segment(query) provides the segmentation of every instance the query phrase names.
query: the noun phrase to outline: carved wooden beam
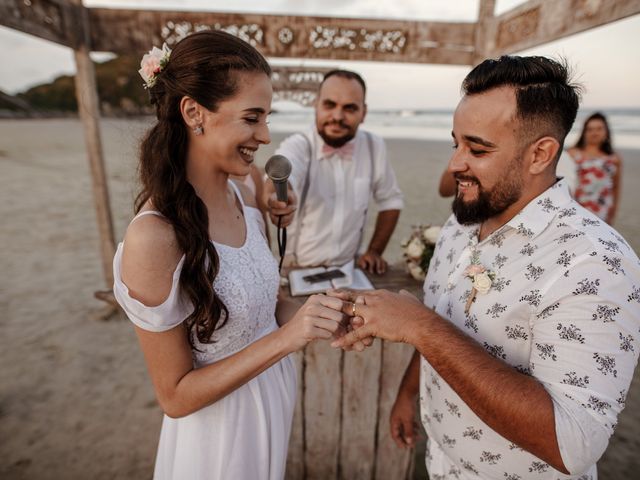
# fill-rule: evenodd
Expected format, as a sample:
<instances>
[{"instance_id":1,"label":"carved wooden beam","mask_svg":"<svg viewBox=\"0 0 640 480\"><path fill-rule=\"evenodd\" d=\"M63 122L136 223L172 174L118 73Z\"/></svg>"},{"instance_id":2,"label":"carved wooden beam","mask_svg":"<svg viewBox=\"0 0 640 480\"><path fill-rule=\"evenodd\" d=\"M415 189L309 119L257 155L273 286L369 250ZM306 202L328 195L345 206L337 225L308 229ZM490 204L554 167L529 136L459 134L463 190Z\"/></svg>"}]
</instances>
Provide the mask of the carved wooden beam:
<instances>
[{"instance_id":1,"label":"carved wooden beam","mask_svg":"<svg viewBox=\"0 0 640 480\"><path fill-rule=\"evenodd\" d=\"M171 45L191 32L214 28L224 29L248 41L268 57L284 57L328 59L386 61L443 64L475 64L483 58L522 50L640 13L640 0L531 0L497 17L491 14L496 0L481 0L478 23L459 23L250 14L151 11L110 9L88 9L91 35L91 50L141 54L164 41ZM0 24L73 48L79 44L77 29L81 12L78 7L64 0L3 0L0 4Z\"/></svg>"},{"instance_id":2,"label":"carved wooden beam","mask_svg":"<svg viewBox=\"0 0 640 480\"><path fill-rule=\"evenodd\" d=\"M325 74L333 68L293 67L278 66L273 68L272 79L274 94L274 102L280 100L287 100L296 102L306 106L311 105L315 99L321 82Z\"/></svg>"},{"instance_id":3,"label":"carved wooden beam","mask_svg":"<svg viewBox=\"0 0 640 480\"><path fill-rule=\"evenodd\" d=\"M488 26L487 42L485 48L486 56L495 57L504 54L520 51L574 34L640 13L640 0L531 0L495 18Z\"/></svg>"},{"instance_id":4,"label":"carved wooden beam","mask_svg":"<svg viewBox=\"0 0 640 480\"><path fill-rule=\"evenodd\" d=\"M65 0L1 0L0 5L0 24L7 27L45 39L58 44L73 48L79 43L77 36L78 25L81 25L79 8Z\"/></svg>"},{"instance_id":5,"label":"carved wooden beam","mask_svg":"<svg viewBox=\"0 0 640 480\"><path fill-rule=\"evenodd\" d=\"M103 9L90 9L92 40L93 50L120 53L144 53L154 44L160 46L164 41L171 46L189 33L205 29L223 29L249 42L268 57L282 57L311 58L454 64L469 64L473 53L474 23L461 23L394 21L388 20L224 13L212 12L205 13Z\"/></svg>"}]
</instances>

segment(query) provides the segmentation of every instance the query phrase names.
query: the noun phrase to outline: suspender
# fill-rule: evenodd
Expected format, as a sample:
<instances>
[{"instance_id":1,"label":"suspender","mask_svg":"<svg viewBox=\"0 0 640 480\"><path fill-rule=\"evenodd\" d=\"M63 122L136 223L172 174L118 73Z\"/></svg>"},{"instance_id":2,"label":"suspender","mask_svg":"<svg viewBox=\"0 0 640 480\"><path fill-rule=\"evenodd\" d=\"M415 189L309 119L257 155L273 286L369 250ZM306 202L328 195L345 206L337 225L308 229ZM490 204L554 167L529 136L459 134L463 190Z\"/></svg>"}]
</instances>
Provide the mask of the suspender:
<instances>
[{"instance_id":1,"label":"suspender","mask_svg":"<svg viewBox=\"0 0 640 480\"><path fill-rule=\"evenodd\" d=\"M297 254L299 242L301 221L310 184L310 172L312 167L312 163L315 159L315 134L312 141L305 135L301 133L308 147L309 160L308 167L305 174L305 178L299 201L298 211L296 217L296 223L295 236L293 244L293 261L296 266L298 263ZM373 142L373 137L369 131L363 131L366 137L370 162L370 188L369 193L373 192L373 187L375 179L375 152ZM360 231L360 237L357 244L359 249L364 233L364 221ZM365 210L364 215L366 218L368 207Z\"/></svg>"}]
</instances>

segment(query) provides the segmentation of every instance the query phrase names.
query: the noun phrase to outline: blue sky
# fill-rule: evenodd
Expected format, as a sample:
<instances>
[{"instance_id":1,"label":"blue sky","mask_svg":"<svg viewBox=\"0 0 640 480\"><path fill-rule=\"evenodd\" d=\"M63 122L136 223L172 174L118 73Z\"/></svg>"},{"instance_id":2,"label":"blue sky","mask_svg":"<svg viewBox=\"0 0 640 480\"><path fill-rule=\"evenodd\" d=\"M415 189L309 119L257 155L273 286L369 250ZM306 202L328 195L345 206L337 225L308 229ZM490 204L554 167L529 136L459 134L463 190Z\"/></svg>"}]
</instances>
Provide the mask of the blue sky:
<instances>
[{"instance_id":1,"label":"blue sky","mask_svg":"<svg viewBox=\"0 0 640 480\"><path fill-rule=\"evenodd\" d=\"M575 70L577 80L585 86L584 107L640 107L640 48L640 14L629 18L519 53L566 57ZM477 18L478 0L401 0L271 0L260 2L252 0L84 0L87 6L98 6L182 10L208 10L305 15L340 16L454 21L473 21ZM454 108L459 99L459 86L470 67L368 62L316 61L293 59L270 59L274 64L301 65L318 65L347 68L359 71L367 79L369 108L376 109L398 108ZM14 94L36 84L49 81L61 74L73 74L75 69L71 50L0 26L0 66L0 89ZM522 2L521 0L498 0L496 10L499 14Z\"/></svg>"}]
</instances>

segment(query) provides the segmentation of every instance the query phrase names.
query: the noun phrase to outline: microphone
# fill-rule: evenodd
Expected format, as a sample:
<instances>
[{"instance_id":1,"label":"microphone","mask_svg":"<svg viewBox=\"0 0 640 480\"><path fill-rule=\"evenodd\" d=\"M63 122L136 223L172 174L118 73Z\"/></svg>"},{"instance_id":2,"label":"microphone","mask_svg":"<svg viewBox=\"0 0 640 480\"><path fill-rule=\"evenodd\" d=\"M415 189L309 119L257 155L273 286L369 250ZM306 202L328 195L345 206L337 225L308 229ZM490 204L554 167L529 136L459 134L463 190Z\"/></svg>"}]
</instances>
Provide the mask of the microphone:
<instances>
[{"instance_id":1,"label":"microphone","mask_svg":"<svg viewBox=\"0 0 640 480\"><path fill-rule=\"evenodd\" d=\"M287 190L287 181L290 175L292 168L290 161L285 156L276 154L272 156L267 162L265 166L265 170L267 175L272 181L274 185L278 201L281 201L287 203L288 199Z\"/></svg>"},{"instance_id":2,"label":"microphone","mask_svg":"<svg viewBox=\"0 0 640 480\"><path fill-rule=\"evenodd\" d=\"M287 190L287 181L292 169L290 161L282 155L275 154L266 162L265 169L267 175L272 181L275 188L276 194L278 200L287 203L288 199ZM286 234L286 228L281 227L282 216L278 216L277 238L280 257L279 268L279 272L281 271L285 254L287 237Z\"/></svg>"}]
</instances>

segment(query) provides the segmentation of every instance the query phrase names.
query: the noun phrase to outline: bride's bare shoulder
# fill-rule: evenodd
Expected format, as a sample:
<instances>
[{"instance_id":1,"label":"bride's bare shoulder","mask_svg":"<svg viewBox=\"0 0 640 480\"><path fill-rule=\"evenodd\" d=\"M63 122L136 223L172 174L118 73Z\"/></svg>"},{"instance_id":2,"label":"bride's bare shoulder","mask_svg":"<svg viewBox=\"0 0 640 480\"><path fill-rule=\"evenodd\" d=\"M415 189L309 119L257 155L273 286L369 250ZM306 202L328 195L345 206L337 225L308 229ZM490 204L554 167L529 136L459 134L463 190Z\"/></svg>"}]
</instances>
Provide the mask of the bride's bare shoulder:
<instances>
[{"instance_id":1,"label":"bride's bare shoulder","mask_svg":"<svg viewBox=\"0 0 640 480\"><path fill-rule=\"evenodd\" d=\"M148 214L137 218L129 225L124 240L122 259L122 279L129 289L131 295L148 306L158 305L164 301L168 296L172 287L173 275L182 256L173 227L164 217L152 214Z\"/></svg>"}]
</instances>

